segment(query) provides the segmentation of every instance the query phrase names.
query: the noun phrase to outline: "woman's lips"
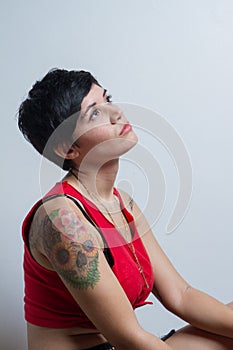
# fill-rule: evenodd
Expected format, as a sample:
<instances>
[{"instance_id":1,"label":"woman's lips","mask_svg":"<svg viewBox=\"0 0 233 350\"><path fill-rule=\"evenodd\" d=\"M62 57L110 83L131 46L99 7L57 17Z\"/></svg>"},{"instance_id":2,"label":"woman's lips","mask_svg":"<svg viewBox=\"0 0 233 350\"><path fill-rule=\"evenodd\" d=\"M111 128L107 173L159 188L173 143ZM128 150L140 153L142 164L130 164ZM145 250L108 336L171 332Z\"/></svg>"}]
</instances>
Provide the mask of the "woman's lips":
<instances>
[{"instance_id":1,"label":"woman's lips","mask_svg":"<svg viewBox=\"0 0 233 350\"><path fill-rule=\"evenodd\" d=\"M130 123L126 123L123 127L120 134L121 136L124 135L132 130L132 125L131 127Z\"/></svg>"}]
</instances>

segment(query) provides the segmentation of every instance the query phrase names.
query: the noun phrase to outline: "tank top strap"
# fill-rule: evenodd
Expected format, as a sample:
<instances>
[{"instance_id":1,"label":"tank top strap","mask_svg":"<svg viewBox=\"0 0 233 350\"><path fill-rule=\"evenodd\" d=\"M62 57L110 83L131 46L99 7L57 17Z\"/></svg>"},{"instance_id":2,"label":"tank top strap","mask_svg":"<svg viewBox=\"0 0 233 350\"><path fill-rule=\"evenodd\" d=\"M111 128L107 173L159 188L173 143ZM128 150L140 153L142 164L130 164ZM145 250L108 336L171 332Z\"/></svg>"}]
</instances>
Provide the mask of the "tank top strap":
<instances>
[{"instance_id":1,"label":"tank top strap","mask_svg":"<svg viewBox=\"0 0 233 350\"><path fill-rule=\"evenodd\" d=\"M95 223L101 230L103 235L105 236L104 232L108 232L108 239L106 236L105 239L109 240L110 234L113 230L113 226L111 222L107 219L97 207L94 203L81 194L79 191L66 181L62 181L64 182L59 182L46 194L45 199L51 195L60 194L66 194L74 197L80 201L88 214ZM126 219L129 225L132 235L133 240L139 238L137 230L135 225L134 218L130 212L128 211L118 190L114 186L113 193L119 200L122 212ZM115 227L114 230L115 232Z\"/></svg>"}]
</instances>

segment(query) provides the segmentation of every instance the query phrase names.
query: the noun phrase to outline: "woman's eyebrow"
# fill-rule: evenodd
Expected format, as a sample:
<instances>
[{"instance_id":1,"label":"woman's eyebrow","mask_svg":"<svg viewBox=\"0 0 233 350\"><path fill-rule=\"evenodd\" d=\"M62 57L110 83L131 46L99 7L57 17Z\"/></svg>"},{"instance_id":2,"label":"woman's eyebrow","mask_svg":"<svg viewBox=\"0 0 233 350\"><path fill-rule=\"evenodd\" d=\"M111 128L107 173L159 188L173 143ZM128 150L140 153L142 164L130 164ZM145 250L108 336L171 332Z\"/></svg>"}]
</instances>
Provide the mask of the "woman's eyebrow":
<instances>
[{"instance_id":1,"label":"woman's eyebrow","mask_svg":"<svg viewBox=\"0 0 233 350\"><path fill-rule=\"evenodd\" d=\"M82 116L82 118L84 118L90 109L98 103L95 102L91 104L86 108L86 109ZM104 89L103 93L103 97L105 97L107 90L108 89Z\"/></svg>"},{"instance_id":2,"label":"woman's eyebrow","mask_svg":"<svg viewBox=\"0 0 233 350\"><path fill-rule=\"evenodd\" d=\"M88 112L92 107L96 105L96 102L95 102L91 104L86 108L86 109L82 116L82 118L84 118Z\"/></svg>"}]
</instances>

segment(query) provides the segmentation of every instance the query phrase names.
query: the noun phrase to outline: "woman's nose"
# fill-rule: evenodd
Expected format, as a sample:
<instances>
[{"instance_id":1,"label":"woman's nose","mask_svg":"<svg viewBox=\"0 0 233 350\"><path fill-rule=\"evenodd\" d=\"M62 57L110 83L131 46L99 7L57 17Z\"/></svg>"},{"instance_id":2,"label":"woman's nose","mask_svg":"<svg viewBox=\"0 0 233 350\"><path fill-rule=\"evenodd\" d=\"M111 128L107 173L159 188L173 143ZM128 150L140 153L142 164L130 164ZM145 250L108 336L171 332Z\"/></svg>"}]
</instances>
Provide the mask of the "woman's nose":
<instances>
[{"instance_id":1,"label":"woman's nose","mask_svg":"<svg viewBox=\"0 0 233 350\"><path fill-rule=\"evenodd\" d=\"M111 105L109 110L110 114L110 120L112 124L114 124L118 122L119 122L119 121L122 117L122 111L119 107L115 105Z\"/></svg>"}]
</instances>

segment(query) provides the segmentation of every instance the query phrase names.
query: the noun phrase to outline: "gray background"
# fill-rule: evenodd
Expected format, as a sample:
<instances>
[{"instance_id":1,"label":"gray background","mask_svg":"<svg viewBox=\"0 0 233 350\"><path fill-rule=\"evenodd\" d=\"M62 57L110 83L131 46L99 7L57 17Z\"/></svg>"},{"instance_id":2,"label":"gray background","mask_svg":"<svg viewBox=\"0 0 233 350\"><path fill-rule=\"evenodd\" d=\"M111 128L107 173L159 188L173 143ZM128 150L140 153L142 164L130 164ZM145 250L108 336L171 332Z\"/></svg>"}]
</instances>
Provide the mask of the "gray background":
<instances>
[{"instance_id":1,"label":"gray background","mask_svg":"<svg viewBox=\"0 0 233 350\"><path fill-rule=\"evenodd\" d=\"M165 227L171 214L178 188L177 175L169 155L157 141L151 151L155 153L166 178L167 195L163 213L154 229L157 238L180 273L192 284L225 302L233 300L232 263L232 252L233 242L232 227L233 167L232 162L233 64L233 2L229 0L148 0L140 1L130 0L106 1L70 0L66 2L59 0L24 1L8 0L0 3L1 57L0 73L1 105L1 148L2 152L1 181L1 251L0 348L6 350L11 349L24 350L26 346L25 325L23 315L23 292L21 222L28 209L40 195L41 188L39 180L41 158L18 132L15 117L18 106L35 80L41 78L52 67L90 70L112 94L114 99L140 105L159 112L172 124L182 138L190 155L193 171L193 196L188 213L180 226L171 235L166 235ZM138 318L146 329L159 335L172 327L179 327L184 323L168 313L156 301L153 306L146 306L137 311ZM138 201L142 201L145 189L139 183L135 196ZM122 167L122 178L128 177Z\"/></svg>"}]
</instances>

